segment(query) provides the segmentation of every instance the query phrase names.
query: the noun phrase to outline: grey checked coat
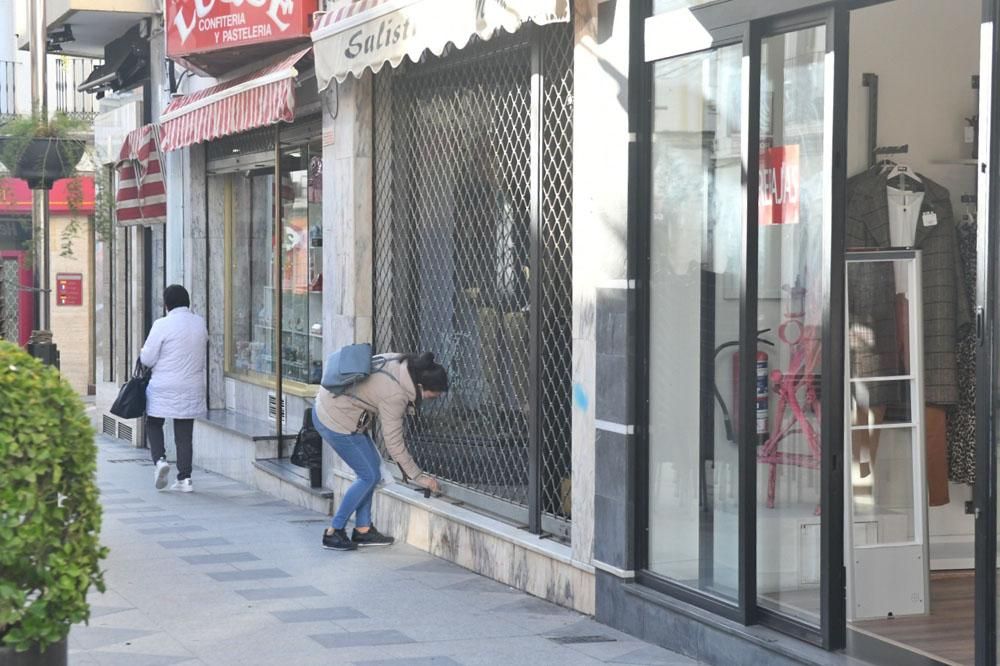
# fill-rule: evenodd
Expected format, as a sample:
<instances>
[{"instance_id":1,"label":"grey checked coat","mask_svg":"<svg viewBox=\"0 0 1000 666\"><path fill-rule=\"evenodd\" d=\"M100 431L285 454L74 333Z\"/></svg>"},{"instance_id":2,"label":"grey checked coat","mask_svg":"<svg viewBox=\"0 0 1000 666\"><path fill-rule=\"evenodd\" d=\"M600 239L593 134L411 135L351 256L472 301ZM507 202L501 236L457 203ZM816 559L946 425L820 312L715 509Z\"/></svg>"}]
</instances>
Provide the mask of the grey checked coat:
<instances>
[{"instance_id":1,"label":"grey checked coat","mask_svg":"<svg viewBox=\"0 0 1000 666\"><path fill-rule=\"evenodd\" d=\"M918 221L914 248L921 250L923 310L925 402L937 404L955 404L958 400L958 388L956 348L958 329L971 320L970 306L964 293L958 250L956 227L948 190L919 173L926 190L921 212L933 211L937 218L937 225L925 226L922 219ZM852 325L849 337L852 377L901 374L896 337L895 280L892 266L887 262L848 265L849 319ZM878 170L870 170L852 178L848 184L846 246L848 250L891 247L886 175ZM873 391L870 405L885 404L893 400L888 396L878 394L877 385L869 385Z\"/></svg>"}]
</instances>

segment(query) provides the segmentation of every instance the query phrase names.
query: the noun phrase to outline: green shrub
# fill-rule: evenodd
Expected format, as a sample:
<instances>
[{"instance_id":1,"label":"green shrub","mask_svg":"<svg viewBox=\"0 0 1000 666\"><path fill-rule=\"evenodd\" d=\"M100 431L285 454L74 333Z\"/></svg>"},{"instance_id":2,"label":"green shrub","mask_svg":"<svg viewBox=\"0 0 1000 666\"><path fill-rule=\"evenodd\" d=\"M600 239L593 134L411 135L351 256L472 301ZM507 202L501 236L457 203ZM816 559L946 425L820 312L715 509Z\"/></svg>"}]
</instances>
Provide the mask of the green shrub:
<instances>
[{"instance_id":1,"label":"green shrub","mask_svg":"<svg viewBox=\"0 0 1000 666\"><path fill-rule=\"evenodd\" d=\"M89 619L88 591L92 585L104 592L103 574L98 563L108 553L99 543L101 510L96 482L96 448L93 431L80 399L55 369L44 365L13 344L0 341L0 640L22 651L36 644L43 648L66 637L72 624Z\"/></svg>"}]
</instances>

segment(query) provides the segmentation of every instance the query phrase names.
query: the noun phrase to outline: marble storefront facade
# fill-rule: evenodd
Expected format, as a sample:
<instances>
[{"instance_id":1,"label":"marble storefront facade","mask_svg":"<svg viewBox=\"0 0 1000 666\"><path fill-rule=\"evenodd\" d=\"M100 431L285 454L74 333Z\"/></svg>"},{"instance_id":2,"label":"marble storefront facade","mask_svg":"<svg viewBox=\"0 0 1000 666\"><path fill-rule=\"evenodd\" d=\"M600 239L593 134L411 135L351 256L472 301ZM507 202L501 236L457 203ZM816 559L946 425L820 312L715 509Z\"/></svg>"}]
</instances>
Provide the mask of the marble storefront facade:
<instances>
[{"instance_id":1,"label":"marble storefront facade","mask_svg":"<svg viewBox=\"0 0 1000 666\"><path fill-rule=\"evenodd\" d=\"M619 412L626 403L623 379L610 374L599 344L600 321L610 321L613 336L622 332L601 308L601 294L628 294L625 266L629 149L628 103L629 3L592 0L575 0L573 16L574 53L572 215L573 236L572 371L572 520L567 544L541 537L458 504L429 499L397 483L379 490L375 503L378 526L415 546L517 588L587 614L597 612L596 579L599 571L619 571L607 549L625 547L605 540L621 537L607 530L595 532L595 517L609 523L629 510L611 489L601 487L597 463L603 431L629 421ZM298 105L297 116L321 115L323 264L322 309L322 350L324 356L347 343L372 340L375 317L373 295L375 276L374 235L373 74L347 79L325 98ZM210 331L208 363L209 408L231 413L238 422L266 424L270 389L226 373L227 277L227 238L218 207L224 205L216 176L210 171L205 143L169 153L164 160L169 182L168 224L155 237L165 247L160 260L168 282L180 282L190 290L193 309L206 317ZM254 483L253 458L273 454L274 447L250 435L239 436L231 429L215 438L211 423L200 423L196 432L213 441L194 462ZM324 452L323 487L339 498L353 475L328 448ZM296 432L309 395L286 395L287 432ZM105 265L105 279L125 279L121 260ZM116 345L116 367L122 368L123 345ZM316 496L302 498L302 505L316 506ZM109 382L102 396L113 396L114 382ZM618 456L618 449L609 446L604 455ZM315 84L308 77L298 91ZM127 342L138 350L140 339ZM124 242L114 252L126 252ZM617 354L617 337L610 353Z\"/></svg>"}]
</instances>

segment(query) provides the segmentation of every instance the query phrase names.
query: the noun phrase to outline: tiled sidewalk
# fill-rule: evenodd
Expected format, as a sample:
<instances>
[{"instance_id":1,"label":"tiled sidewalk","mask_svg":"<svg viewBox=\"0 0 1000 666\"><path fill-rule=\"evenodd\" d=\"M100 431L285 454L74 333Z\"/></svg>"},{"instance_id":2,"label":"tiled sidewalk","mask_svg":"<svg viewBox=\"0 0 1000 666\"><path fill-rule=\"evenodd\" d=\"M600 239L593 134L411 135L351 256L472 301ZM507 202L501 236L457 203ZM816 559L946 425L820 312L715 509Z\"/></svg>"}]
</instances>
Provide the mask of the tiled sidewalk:
<instances>
[{"instance_id":1,"label":"tiled sidewalk","mask_svg":"<svg viewBox=\"0 0 1000 666\"><path fill-rule=\"evenodd\" d=\"M691 660L641 642L577 614L526 595L404 545L343 554L321 549L318 541L328 518L289 504L217 475L195 470L193 495L157 491L152 487L152 470L145 453L109 439L100 439L99 479L105 511L103 542L112 549L106 564L108 589L106 594L93 593L91 625L74 627L70 637L70 665L157 666L171 664L239 665L376 664L408 665L501 664L583 665L605 663L648 664L695 664Z\"/></svg>"}]
</instances>

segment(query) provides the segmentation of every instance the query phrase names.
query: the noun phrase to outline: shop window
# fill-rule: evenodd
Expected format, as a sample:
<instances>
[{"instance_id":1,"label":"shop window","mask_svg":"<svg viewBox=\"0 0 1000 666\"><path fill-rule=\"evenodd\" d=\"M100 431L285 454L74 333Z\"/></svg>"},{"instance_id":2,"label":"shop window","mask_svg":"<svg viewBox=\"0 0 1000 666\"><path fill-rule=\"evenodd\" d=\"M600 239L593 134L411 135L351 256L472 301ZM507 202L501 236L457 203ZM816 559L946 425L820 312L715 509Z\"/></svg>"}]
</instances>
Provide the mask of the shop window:
<instances>
[{"instance_id":1,"label":"shop window","mask_svg":"<svg viewBox=\"0 0 1000 666\"><path fill-rule=\"evenodd\" d=\"M821 497L820 394L824 298L822 283L824 211L826 202L824 133L826 28L819 26L764 38L761 45L760 168L761 176L758 215L758 322L769 342L769 406L767 436L758 447L757 580L759 605L816 626L820 624L820 529L823 518L819 509Z\"/></svg>"},{"instance_id":2,"label":"shop window","mask_svg":"<svg viewBox=\"0 0 1000 666\"><path fill-rule=\"evenodd\" d=\"M277 368L275 357L277 322L275 315L275 262L279 255L275 252L274 231L274 167L265 167L256 170L224 176L229 262L229 315L227 357L229 373L273 384ZM322 364L322 166L320 145L310 144L282 150L280 194L283 228L280 243L281 333L282 379L305 385L319 384Z\"/></svg>"},{"instance_id":3,"label":"shop window","mask_svg":"<svg viewBox=\"0 0 1000 666\"><path fill-rule=\"evenodd\" d=\"M742 44L680 57L655 64L652 154L650 324L648 569L653 573L732 602L737 599L738 580L739 488L737 433L733 379L740 324L740 273L742 209L740 104Z\"/></svg>"}]
</instances>

